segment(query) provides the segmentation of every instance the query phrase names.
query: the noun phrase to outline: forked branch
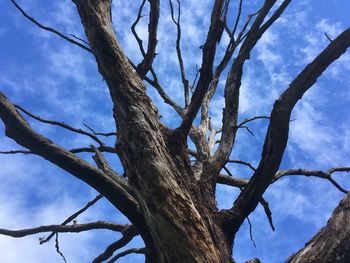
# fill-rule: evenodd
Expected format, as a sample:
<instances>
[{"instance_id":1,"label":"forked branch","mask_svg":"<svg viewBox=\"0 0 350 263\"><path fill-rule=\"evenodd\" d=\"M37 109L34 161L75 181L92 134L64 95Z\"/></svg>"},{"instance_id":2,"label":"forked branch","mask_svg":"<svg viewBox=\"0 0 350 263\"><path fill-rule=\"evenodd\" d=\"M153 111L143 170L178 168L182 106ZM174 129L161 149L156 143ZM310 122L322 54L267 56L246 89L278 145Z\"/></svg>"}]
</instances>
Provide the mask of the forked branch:
<instances>
[{"instance_id":1,"label":"forked branch","mask_svg":"<svg viewBox=\"0 0 350 263\"><path fill-rule=\"evenodd\" d=\"M48 160L52 163L65 170L94 188L104 196L133 222L138 222L143 219L138 210L139 206L137 201L129 191L127 182L121 178L116 181L112 179L85 161L59 146L43 136L35 132L21 115L17 111L13 104L8 100L4 94L0 92L0 116L5 126L6 135L14 140L20 145L34 153Z\"/></svg>"},{"instance_id":2,"label":"forked branch","mask_svg":"<svg viewBox=\"0 0 350 263\"><path fill-rule=\"evenodd\" d=\"M136 27L138 23L142 17L142 10L147 0L143 0L140 6L137 17L131 27L132 32L139 46L139 48L142 54L143 58L142 62L136 67L136 70L141 79L144 79L148 71L151 69L154 58L156 54L157 36L157 30L159 18L159 0L149 0L150 6L149 20L148 29L149 34L148 37L148 42L147 53L143 46L142 39L138 35L136 31Z\"/></svg>"},{"instance_id":3,"label":"forked branch","mask_svg":"<svg viewBox=\"0 0 350 263\"><path fill-rule=\"evenodd\" d=\"M271 183L280 165L285 148L287 143L291 111L304 94L316 81L319 76L326 70L329 65L340 57L344 53L350 45L350 28L348 28L326 47L314 61L304 68L304 70L293 80L289 86L281 96L274 104L271 116L269 127L266 135L260 162L258 167L249 183L237 199L233 207L229 212L233 217L230 218L232 234L234 235L238 230L244 219L254 210L266 189Z\"/></svg>"}]
</instances>

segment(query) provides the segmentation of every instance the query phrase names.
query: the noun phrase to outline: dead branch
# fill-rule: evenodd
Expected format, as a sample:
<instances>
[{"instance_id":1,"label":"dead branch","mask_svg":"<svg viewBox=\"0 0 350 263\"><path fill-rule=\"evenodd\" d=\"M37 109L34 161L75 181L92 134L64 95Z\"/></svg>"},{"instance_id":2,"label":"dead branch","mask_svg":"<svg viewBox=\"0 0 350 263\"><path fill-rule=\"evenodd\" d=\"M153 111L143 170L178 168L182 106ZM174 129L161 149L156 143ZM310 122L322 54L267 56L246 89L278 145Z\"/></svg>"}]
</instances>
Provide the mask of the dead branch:
<instances>
[{"instance_id":1,"label":"dead branch","mask_svg":"<svg viewBox=\"0 0 350 263\"><path fill-rule=\"evenodd\" d=\"M120 253L119 253L115 256L106 262L107 263L112 263L116 261L118 259L127 255L132 254L146 254L147 252L147 248L130 248L132 249L128 249Z\"/></svg>"},{"instance_id":2,"label":"dead branch","mask_svg":"<svg viewBox=\"0 0 350 263\"><path fill-rule=\"evenodd\" d=\"M53 232L53 236L57 233L77 233L87 231L100 229L104 229L119 232L124 232L131 226L127 225L120 225L109 222L101 221L89 223L84 224L60 225L49 225L26 229L16 230L0 229L0 235L4 235L13 237L18 238L45 232ZM40 239L40 244L47 242L46 239Z\"/></svg>"},{"instance_id":3,"label":"dead branch","mask_svg":"<svg viewBox=\"0 0 350 263\"><path fill-rule=\"evenodd\" d=\"M187 80L184 65L181 49L181 26L180 22L181 16L181 4L179 0L177 0L178 7L177 14L177 19L175 19L174 10L173 3L172 5L172 0L169 0L169 2L171 13L171 18L175 25L177 30L176 47L176 51L179 64L180 68L181 79L183 84L184 89L185 109L189 104L189 81Z\"/></svg>"},{"instance_id":4,"label":"dead branch","mask_svg":"<svg viewBox=\"0 0 350 263\"><path fill-rule=\"evenodd\" d=\"M244 119L244 120L240 122L237 126L237 128L239 128L243 126L247 123L258 119L270 119L270 117L268 116L255 116L253 117Z\"/></svg>"},{"instance_id":5,"label":"dead branch","mask_svg":"<svg viewBox=\"0 0 350 263\"><path fill-rule=\"evenodd\" d=\"M200 107L202 103L204 97L206 93L213 76L212 69L216 51L216 46L218 41L221 37L222 32L220 29L222 24L221 15L224 3L224 0L215 0L211 15L211 22L209 30L207 35L207 39L203 47L203 54L202 63L200 71L200 76L198 82L187 111L179 128L187 134L189 131Z\"/></svg>"},{"instance_id":6,"label":"dead branch","mask_svg":"<svg viewBox=\"0 0 350 263\"><path fill-rule=\"evenodd\" d=\"M229 160L228 163L235 163L244 165L249 167L251 170L256 171L256 168L249 163L241 160Z\"/></svg>"},{"instance_id":7,"label":"dead branch","mask_svg":"<svg viewBox=\"0 0 350 263\"><path fill-rule=\"evenodd\" d=\"M50 120L44 119L31 113L22 107L18 105L15 104L14 106L18 109L26 114L32 118L40 122L52 125L61 127L67 130L80 134L84 135L89 137L95 141L100 145L104 145L102 141L96 136L95 135L85 131L84 130L75 128L68 125L63 122L61 122Z\"/></svg>"},{"instance_id":8,"label":"dead branch","mask_svg":"<svg viewBox=\"0 0 350 263\"><path fill-rule=\"evenodd\" d=\"M123 232L123 237L109 245L105 250L105 251L95 258L92 262L93 263L100 263L106 260L111 257L116 250L121 248L128 244L134 237L138 235L138 233L135 228L131 226L127 230Z\"/></svg>"},{"instance_id":9,"label":"dead branch","mask_svg":"<svg viewBox=\"0 0 350 263\"><path fill-rule=\"evenodd\" d=\"M256 244L254 239L253 236L252 229L252 225L250 220L248 216L247 219L247 221L249 225L249 232L250 240L252 241L254 248L256 248Z\"/></svg>"},{"instance_id":10,"label":"dead branch","mask_svg":"<svg viewBox=\"0 0 350 263\"><path fill-rule=\"evenodd\" d=\"M273 232L274 230L275 232L275 228L273 222L272 214L271 210L269 206L269 204L264 198L260 198L262 199L258 202L263 206L264 210L264 211L268 219L270 226Z\"/></svg>"},{"instance_id":11,"label":"dead branch","mask_svg":"<svg viewBox=\"0 0 350 263\"><path fill-rule=\"evenodd\" d=\"M144 79L147 73L152 67L153 60L156 54L157 36L157 31L159 16L159 0L149 0L150 6L149 20L148 29L149 34L148 39L148 43L147 52L144 50L142 42L136 31L136 27L138 23L142 17L142 10L144 6L146 1L143 0L138 12L137 18L131 27L132 32L139 46L139 48L143 56L143 60L136 68L136 70L141 79Z\"/></svg>"},{"instance_id":12,"label":"dead branch","mask_svg":"<svg viewBox=\"0 0 350 263\"><path fill-rule=\"evenodd\" d=\"M268 0L270 1L265 1L262 7L258 12L255 19L247 33L236 57L229 71L226 82L225 89L225 106L223 116L223 123L221 140L212 162L214 167L219 171L227 161L232 150L235 140L238 115L239 97L244 64L250 57L250 53L263 34L271 25L270 23L265 23L263 28L260 27L270 11L276 3L276 0ZM280 14L279 12L267 21L276 21ZM248 19L246 24L249 24L250 20Z\"/></svg>"},{"instance_id":13,"label":"dead branch","mask_svg":"<svg viewBox=\"0 0 350 263\"><path fill-rule=\"evenodd\" d=\"M104 197L100 194L99 194L92 200L88 202L85 206L74 213L70 216L63 222L62 221L61 225L66 225L74 220L80 215L86 211L86 210L92 206L98 201ZM53 232L45 238L43 238L40 240L40 244L47 242L54 236L55 232Z\"/></svg>"},{"instance_id":14,"label":"dead branch","mask_svg":"<svg viewBox=\"0 0 350 263\"><path fill-rule=\"evenodd\" d=\"M234 222L232 220L232 231L234 235L246 216L250 214L255 208L267 188L271 183L278 169L287 143L290 119L291 112L297 102L303 95L316 81L319 76L326 70L328 66L342 55L350 45L350 27L342 33L321 52L319 56L303 70L292 82L278 100L274 103L269 126L264 143L261 160L257 169L249 183L237 199L230 213L235 214Z\"/></svg>"},{"instance_id":15,"label":"dead branch","mask_svg":"<svg viewBox=\"0 0 350 263\"><path fill-rule=\"evenodd\" d=\"M58 237L58 233L56 233L55 236L55 247L56 251L61 257L65 263L67 262L65 257L63 253L61 251L59 245Z\"/></svg>"},{"instance_id":16,"label":"dead branch","mask_svg":"<svg viewBox=\"0 0 350 263\"><path fill-rule=\"evenodd\" d=\"M112 132L106 133L96 132L95 129L94 129L90 126L89 126L84 120L83 125L92 132L92 134L106 137L115 136L118 134L116 132Z\"/></svg>"},{"instance_id":17,"label":"dead branch","mask_svg":"<svg viewBox=\"0 0 350 263\"><path fill-rule=\"evenodd\" d=\"M9 150L7 151L0 151L0 154L26 154L24 155L31 154L36 154L32 151L28 150ZM74 148L69 150L69 152L74 153L80 153L87 152L94 153L95 151L93 147L84 147L80 148ZM101 152L116 153L116 149L114 147L106 146L100 146L95 149L97 149Z\"/></svg>"},{"instance_id":18,"label":"dead branch","mask_svg":"<svg viewBox=\"0 0 350 263\"><path fill-rule=\"evenodd\" d=\"M32 130L32 129L22 116L17 111L13 104L8 100L4 94L0 92L0 116L5 126L5 131L6 135L14 140L20 145L39 155L83 181L105 196L111 203L123 213L127 215L136 224L143 220L139 212L139 206L137 201L128 190L128 183L121 178L117 181L113 180L85 161L59 146L48 139Z\"/></svg>"},{"instance_id":19,"label":"dead branch","mask_svg":"<svg viewBox=\"0 0 350 263\"><path fill-rule=\"evenodd\" d=\"M35 19L27 14L17 3L16 1L12 0L11 1L15 6L22 14L25 17L30 21L36 25L40 28L47 31L51 32L57 35L63 39L91 53L92 53L92 50L88 47L78 42L73 39L66 36L60 32L53 28L49 27L46 26L40 23Z\"/></svg>"},{"instance_id":20,"label":"dead branch","mask_svg":"<svg viewBox=\"0 0 350 263\"><path fill-rule=\"evenodd\" d=\"M350 172L350 167L339 167L337 168L332 168L327 171L315 170L297 169L281 170L277 172L273 179L273 183L274 182L281 178L281 177L293 175L293 176L297 175L306 176L311 176L325 179L329 181L340 191L346 194L349 192L342 187L332 178L332 174L336 172Z\"/></svg>"}]
</instances>

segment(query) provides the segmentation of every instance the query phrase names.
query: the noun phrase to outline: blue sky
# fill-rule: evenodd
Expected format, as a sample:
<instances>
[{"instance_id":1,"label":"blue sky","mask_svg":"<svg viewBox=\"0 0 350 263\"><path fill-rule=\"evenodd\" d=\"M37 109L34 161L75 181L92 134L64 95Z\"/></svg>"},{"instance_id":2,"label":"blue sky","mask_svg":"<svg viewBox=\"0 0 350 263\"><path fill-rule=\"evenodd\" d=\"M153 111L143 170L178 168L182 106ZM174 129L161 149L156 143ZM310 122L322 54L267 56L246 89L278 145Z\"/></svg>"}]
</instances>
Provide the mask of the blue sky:
<instances>
[{"instance_id":1,"label":"blue sky","mask_svg":"<svg viewBox=\"0 0 350 263\"><path fill-rule=\"evenodd\" d=\"M84 121L97 130L103 132L113 131L115 125L111 115L112 106L106 86L98 72L94 58L89 54L49 33L42 31L22 17L9 0L0 0L0 89L14 102L42 117L66 122L75 127L83 127ZM346 0L293 1L283 16L260 40L244 70L240 107L240 119L257 115L269 115L274 101L298 72L318 54L328 43L324 31L332 38L350 25L349 9L350 3ZM234 256L238 263L258 256L265 263L276 263L281 262L304 245L326 222L332 210L344 195L328 183L319 179L290 177L279 181L270 187L264 196L269 201L277 231L272 232L260 206L250 217L256 249L249 238L249 227L245 222L235 241ZM349 166L350 146L350 73L350 51L329 68L293 111L288 145L281 168L327 169L337 166ZM0 228L20 228L59 223L95 196L95 191L41 158L33 156L10 156L0 155ZM188 1L183 4L182 22L183 37L182 46L186 72L190 81L194 78L196 66L201 63L201 51L199 47L204 43L212 1ZM162 11L155 64L159 78L172 98L182 104L182 92L175 50L175 28L170 19L168 4L166 0L162 5ZM72 1L52 1L34 0L18 2L36 19L67 34L84 35ZM27 263L62 262L51 243L39 246L37 236L18 239L0 236L0 249L2 263L20 263L25 258ZM118 239L118 235L107 231L97 231L90 233L60 235L61 249L69 262L88 262L110 243ZM130 30L140 1L114 1L113 18L119 40L129 57L136 62L140 60L140 53ZM257 166L267 125L266 120L260 120L249 125L255 137L243 130L239 132L232 158L246 160ZM29 120L35 129L65 147L71 148L90 145L91 141L87 138ZM78 222L109 220L124 224L127 220L119 214L105 201L101 201L79 218ZM174 128L179 120L175 112L165 104L152 88L148 88L148 92L158 107L165 123ZM223 80L211 104L211 117L216 128L220 125L223 105ZM218 203L221 208L230 207L238 193L237 189L221 185L217 191ZM4 126L0 123L0 150L18 149L14 142L4 136ZM236 165L228 165L232 172L246 178L251 174L249 170ZM246 1L243 15L256 11L261 1ZM334 178L346 188L350 189L349 174L339 174ZM145 40L147 35L147 16L138 27L139 35ZM124 257L120 262L142 262L142 256ZM218 56L222 55L228 38L224 36L218 49ZM117 171L122 171L119 162L112 156L107 156ZM134 240L130 247L139 246L140 240ZM90 155L82 155L87 161L92 162Z\"/></svg>"}]
</instances>

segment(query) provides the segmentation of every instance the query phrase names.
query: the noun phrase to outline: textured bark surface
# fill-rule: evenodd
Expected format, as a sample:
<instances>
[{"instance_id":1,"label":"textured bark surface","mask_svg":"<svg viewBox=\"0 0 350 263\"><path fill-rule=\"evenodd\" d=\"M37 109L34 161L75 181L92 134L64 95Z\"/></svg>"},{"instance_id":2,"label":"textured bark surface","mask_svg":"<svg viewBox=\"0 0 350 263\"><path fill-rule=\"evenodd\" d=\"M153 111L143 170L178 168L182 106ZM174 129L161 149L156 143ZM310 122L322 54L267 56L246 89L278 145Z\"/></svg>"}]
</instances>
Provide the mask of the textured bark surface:
<instances>
[{"instance_id":1,"label":"textured bark surface","mask_svg":"<svg viewBox=\"0 0 350 263\"><path fill-rule=\"evenodd\" d=\"M291 112L296 104L328 66L340 57L350 45L350 29L346 30L331 42L312 63L306 66L274 104L270 117L258 117L238 123L239 97L244 66L256 44L264 33L279 17L291 1L286 0L276 7L277 0L265 0L259 12L249 16L240 32L236 32L239 16L232 32L228 32L230 39L225 55L213 73L217 44L223 34L229 1L214 0L207 38L202 48L203 54L198 81L190 101L188 82L184 73L184 68L180 47L181 30L180 25L180 10L176 21L171 1L172 18L177 27L177 51L185 97L184 109L170 100L158 83L151 66L156 53L157 33L160 5L159 0L150 0L149 33L147 53L138 40L144 59L138 66L133 66L125 54L114 32L111 13L112 0L73 0L77 8L88 40L89 48L83 47L94 55L100 73L107 84L113 104L113 112L117 133L116 147L106 147L94 134L73 130L88 136L99 143L100 147L90 147L87 151L94 152L95 167L34 131L17 109L24 110L14 105L0 91L0 116L6 127L6 135L34 154L39 155L83 181L101 193L130 220L132 226L119 227L100 222L95 228L110 228L123 233L123 237L109 247L92 262L101 262L111 257L116 250L125 245L139 233L147 247L129 251L133 253L145 253L147 263L227 263L232 262L232 247L235 236L244 221L258 204L262 205L273 229L271 213L263 195L269 186L283 176L292 175L314 176L328 180L343 193L347 192L332 179L333 172L350 171L349 167L335 168L326 172L314 170L296 169L278 171L287 144ZM287 262L346 262L350 257L350 195L348 194L335 211L327 226L318 233L303 250L292 256ZM253 172L251 179L244 179L220 173L228 162L234 145L237 130L246 123L259 118L270 119L258 168L241 161L235 161L249 167ZM166 103L172 106L183 120L177 129L170 129L161 122L158 110L146 92L147 71L154 75L154 80L147 80L155 87ZM235 53L237 47L237 54L228 70L224 91L225 104L221 130L215 130L212 126L209 114L209 104L216 90L220 76ZM241 193L230 209L220 210L216 207L215 191L218 183L239 187ZM101 153L104 149L117 154L122 163L125 178L113 171ZM63 232L73 228L51 226L21 231L0 230L5 235L24 235L42 230L53 229ZM194 143L197 151L191 151L187 144L188 137ZM194 121L201 107L200 123L196 128ZM93 225L75 227L77 231ZM147 2L143 0L138 19L140 19L141 8ZM220 132L221 136L218 142L215 138ZM195 162L191 163L190 157L195 157ZM256 259L248 262L261 262Z\"/></svg>"},{"instance_id":2,"label":"textured bark surface","mask_svg":"<svg viewBox=\"0 0 350 263\"><path fill-rule=\"evenodd\" d=\"M341 202L333 212L332 216L327 223L327 225L323 228L307 243L305 247L289 258L285 263L320 263L318 262L327 263L348 263L350 259L350 193Z\"/></svg>"}]
</instances>

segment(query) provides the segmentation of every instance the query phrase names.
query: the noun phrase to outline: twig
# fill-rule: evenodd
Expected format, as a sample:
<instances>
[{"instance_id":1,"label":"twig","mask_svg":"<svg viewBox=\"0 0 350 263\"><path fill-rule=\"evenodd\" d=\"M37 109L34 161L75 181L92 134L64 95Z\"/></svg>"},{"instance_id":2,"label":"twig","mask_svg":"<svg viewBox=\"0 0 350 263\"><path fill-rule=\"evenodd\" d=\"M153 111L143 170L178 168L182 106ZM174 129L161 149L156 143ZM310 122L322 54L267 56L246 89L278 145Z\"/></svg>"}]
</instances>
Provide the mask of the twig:
<instances>
[{"instance_id":1,"label":"twig","mask_svg":"<svg viewBox=\"0 0 350 263\"><path fill-rule=\"evenodd\" d=\"M262 116L256 116L249 118L244 119L244 120L237 125L238 128L242 127L244 125L249 122L259 119L270 119L270 117L268 116L264 116L264 115Z\"/></svg>"},{"instance_id":2,"label":"twig","mask_svg":"<svg viewBox=\"0 0 350 263\"><path fill-rule=\"evenodd\" d=\"M81 38L73 34L70 34L71 36L78 40L79 40L84 43L88 45L90 45L88 42Z\"/></svg>"},{"instance_id":3,"label":"twig","mask_svg":"<svg viewBox=\"0 0 350 263\"><path fill-rule=\"evenodd\" d=\"M83 124L86 128L90 130L94 135L98 135L107 137L111 136L115 136L118 134L115 132L103 133L97 132L90 126L84 121Z\"/></svg>"},{"instance_id":4,"label":"twig","mask_svg":"<svg viewBox=\"0 0 350 263\"><path fill-rule=\"evenodd\" d=\"M251 131L253 130L249 130L251 129L247 126L240 126L236 128L242 128L246 129L251 136L255 136L253 132Z\"/></svg>"},{"instance_id":5,"label":"twig","mask_svg":"<svg viewBox=\"0 0 350 263\"><path fill-rule=\"evenodd\" d=\"M327 39L331 42L333 41L330 37L325 31L324 33Z\"/></svg>"},{"instance_id":6,"label":"twig","mask_svg":"<svg viewBox=\"0 0 350 263\"><path fill-rule=\"evenodd\" d=\"M256 171L256 168L249 163L241 160L229 160L228 163L235 163L244 165L249 167L251 170Z\"/></svg>"},{"instance_id":7,"label":"twig","mask_svg":"<svg viewBox=\"0 0 350 263\"><path fill-rule=\"evenodd\" d=\"M18 105L14 105L15 107L29 116L34 119L43 123L44 123L61 127L67 130L80 134L84 135L89 137L95 141L100 145L104 145L104 143L96 136L95 135L85 131L84 130L75 128L68 125L63 122L61 122L50 120L44 119L40 117L33 114L26 110L22 107Z\"/></svg>"},{"instance_id":8,"label":"twig","mask_svg":"<svg viewBox=\"0 0 350 263\"><path fill-rule=\"evenodd\" d=\"M82 208L74 213L65 220L61 225L66 225L72 221L85 211L92 206L103 197L101 194L98 194L94 199L90 201ZM55 232L52 232L48 237L41 240L40 243L41 244L47 242L54 236Z\"/></svg>"},{"instance_id":9,"label":"twig","mask_svg":"<svg viewBox=\"0 0 350 263\"><path fill-rule=\"evenodd\" d=\"M55 236L55 245L56 251L62 258L64 262L67 262L65 257L61 251L60 250L58 238L58 233L56 233Z\"/></svg>"},{"instance_id":10,"label":"twig","mask_svg":"<svg viewBox=\"0 0 350 263\"><path fill-rule=\"evenodd\" d=\"M252 225L250 221L249 217L247 217L247 221L249 225L249 231L250 239L252 242L255 248L256 248L256 244L254 239L253 238L252 229Z\"/></svg>"}]
</instances>

